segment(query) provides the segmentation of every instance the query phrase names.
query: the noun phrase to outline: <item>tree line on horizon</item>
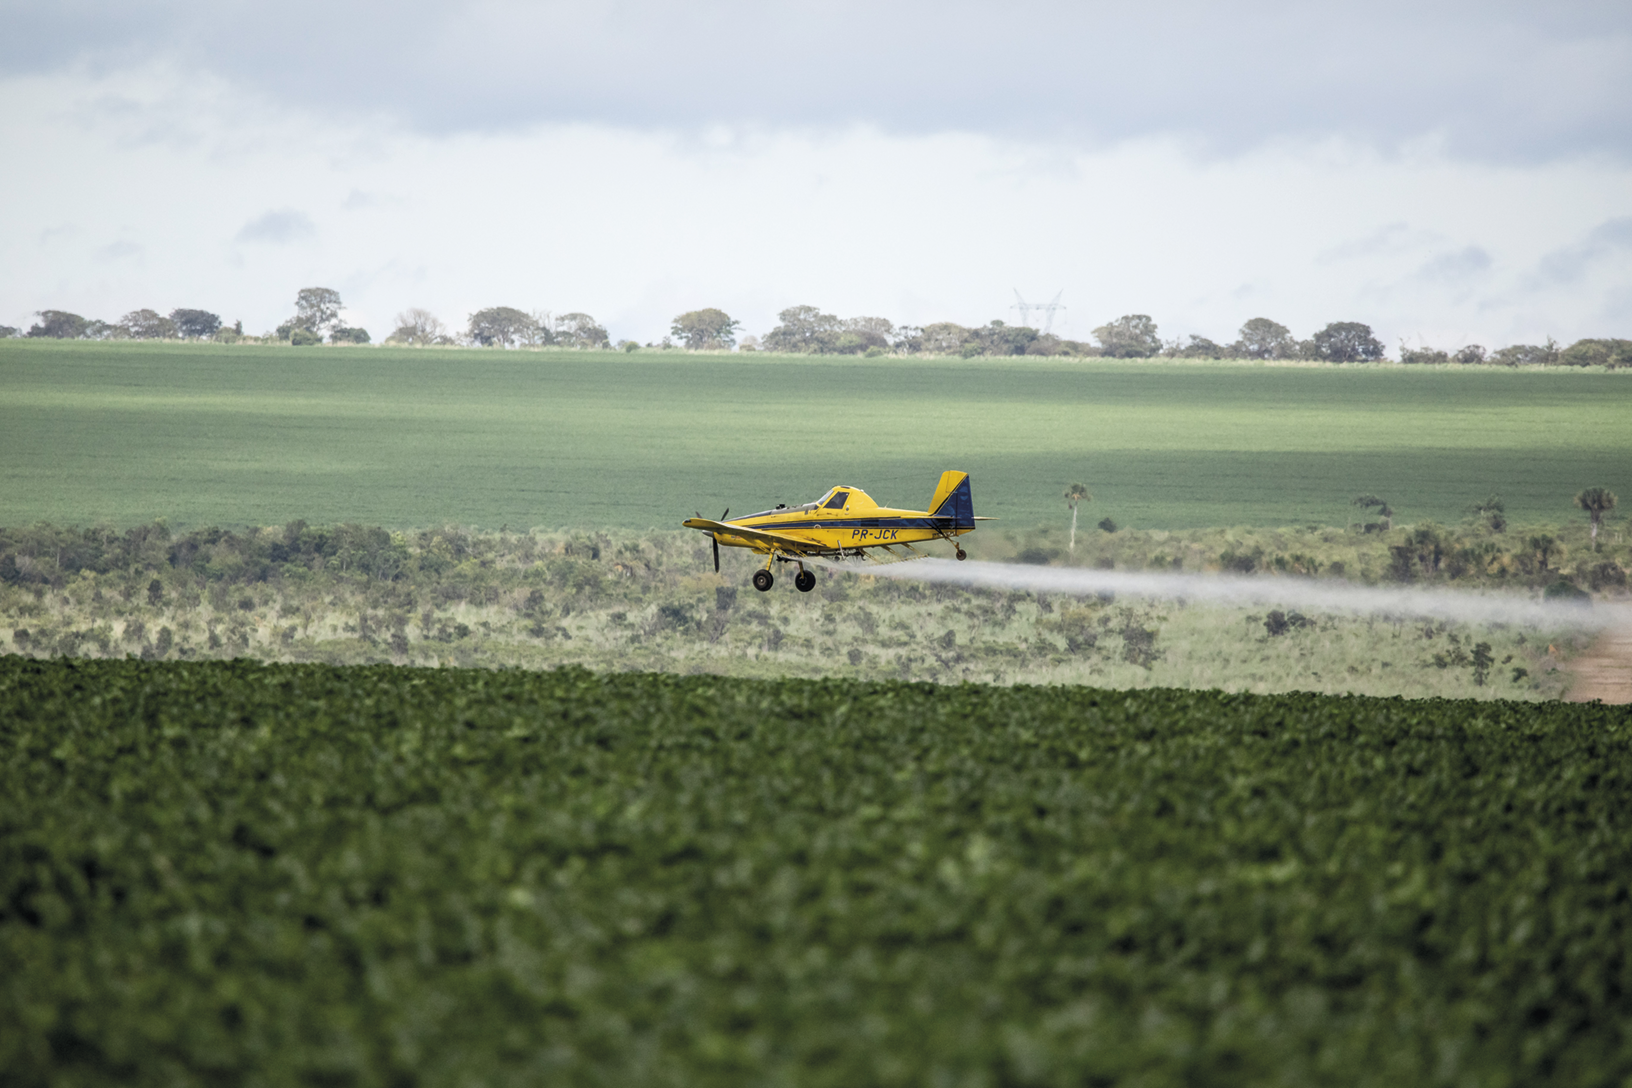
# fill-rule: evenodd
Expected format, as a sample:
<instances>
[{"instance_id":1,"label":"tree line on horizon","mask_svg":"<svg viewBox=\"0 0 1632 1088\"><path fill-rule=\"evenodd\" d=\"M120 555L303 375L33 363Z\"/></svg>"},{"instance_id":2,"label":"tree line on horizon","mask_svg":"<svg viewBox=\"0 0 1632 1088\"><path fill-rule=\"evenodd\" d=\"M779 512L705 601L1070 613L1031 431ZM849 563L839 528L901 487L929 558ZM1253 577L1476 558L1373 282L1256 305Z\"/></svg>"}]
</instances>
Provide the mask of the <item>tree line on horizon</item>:
<instances>
[{"instance_id":1,"label":"tree line on horizon","mask_svg":"<svg viewBox=\"0 0 1632 1088\"><path fill-rule=\"evenodd\" d=\"M943 321L923 326L899 325L877 316L841 318L809 304L782 309L777 324L763 336L738 336L742 323L716 307L677 314L666 337L644 345L628 339L613 342L604 325L585 312L560 314L505 306L488 307L471 314L463 331L452 330L428 310L414 306L396 315L394 331L383 342L390 345L643 350L738 351L875 357L911 355L997 356L1291 360L1360 363L1386 360L1386 348L1366 323L1334 321L1304 340L1270 317L1252 317L1241 326L1234 341L1224 345L1194 333L1186 339L1163 340L1150 315L1128 314L1093 329L1091 343L996 320L974 328ZM295 314L259 337L245 335L240 321L228 328L215 313L199 309L175 309L165 316L152 309L135 309L112 324L60 310L38 311L39 321L26 331L0 325L0 336L90 340L206 339L218 342L369 344L368 330L343 324L341 294L331 288L315 287L298 291ZM1632 367L1632 339L1581 339L1565 348L1550 338L1542 345L1514 344L1493 351L1475 343L1453 350L1400 345L1399 362L1411 365L1585 366Z\"/></svg>"},{"instance_id":2,"label":"tree line on horizon","mask_svg":"<svg viewBox=\"0 0 1632 1088\"><path fill-rule=\"evenodd\" d=\"M321 343L326 336L330 343L368 344L371 339L366 329L346 326L339 320L343 305L339 292L329 288L302 288L297 294L295 315L280 324L276 330L257 337L244 334L241 320L227 327L218 314L200 309L175 309L167 316L149 308L134 310L112 323L60 310L43 310L35 313L40 320L25 332L9 326L0 326L0 339L13 337L102 340L208 340L222 343L279 341L301 345Z\"/></svg>"},{"instance_id":3,"label":"tree line on horizon","mask_svg":"<svg viewBox=\"0 0 1632 1088\"><path fill-rule=\"evenodd\" d=\"M297 291L294 314L260 337L244 333L241 320L227 327L218 314L198 309L178 309L165 316L152 309L138 309L111 323L62 310L37 311L38 321L26 331L0 324L0 339L13 337L100 340L207 340L224 343L288 343L295 346L372 343L371 334L364 328L346 325L341 317L344 305L339 292L331 288L313 287ZM396 315L394 331L384 343L414 346L538 347L547 346L606 348L610 343L606 329L589 314L577 312L552 316L546 311L526 311L502 306L483 309L469 316L467 331L461 335L449 329L429 311L414 306Z\"/></svg>"},{"instance_id":4,"label":"tree line on horizon","mask_svg":"<svg viewBox=\"0 0 1632 1088\"><path fill-rule=\"evenodd\" d=\"M1243 323L1235 341L1225 345L1198 335L1164 342L1150 315L1128 314L1092 330L1093 342L1066 339L1026 326L1010 325L1000 320L973 328L945 322L922 326L895 326L882 317L839 318L810 306L795 306L779 313L779 324L762 338L745 337L738 349L817 354L856 354L875 357L891 354L921 354L975 356L1068 356L1126 358L1305 360L1342 363L1375 362L1387 359L1386 349L1366 323L1332 322L1306 339L1296 338L1288 327L1262 316ZM1632 339L1583 339L1564 349L1550 338L1544 345L1512 345L1492 352L1477 344L1452 351L1401 346L1399 362L1410 364L1632 366ZM689 337L683 346L719 350L731 347L722 336L696 345ZM681 323L693 314L676 318L676 333Z\"/></svg>"}]
</instances>

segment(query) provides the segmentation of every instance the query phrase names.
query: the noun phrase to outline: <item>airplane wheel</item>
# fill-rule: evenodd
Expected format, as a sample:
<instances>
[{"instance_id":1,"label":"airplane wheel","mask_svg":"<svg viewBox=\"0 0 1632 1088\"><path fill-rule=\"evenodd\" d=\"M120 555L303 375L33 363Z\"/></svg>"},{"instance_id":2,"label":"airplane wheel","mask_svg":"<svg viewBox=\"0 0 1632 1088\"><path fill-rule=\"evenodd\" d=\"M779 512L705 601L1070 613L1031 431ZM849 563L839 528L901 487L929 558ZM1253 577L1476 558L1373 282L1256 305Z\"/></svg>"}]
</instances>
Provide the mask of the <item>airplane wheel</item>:
<instances>
[{"instance_id":1,"label":"airplane wheel","mask_svg":"<svg viewBox=\"0 0 1632 1088\"><path fill-rule=\"evenodd\" d=\"M959 562L967 559L967 552L960 547L956 551L956 558Z\"/></svg>"},{"instance_id":2,"label":"airplane wheel","mask_svg":"<svg viewBox=\"0 0 1632 1088\"><path fill-rule=\"evenodd\" d=\"M794 583L797 589L801 592L809 592L814 589L816 582L816 578L813 572L805 570L798 573L795 578Z\"/></svg>"},{"instance_id":3,"label":"airplane wheel","mask_svg":"<svg viewBox=\"0 0 1632 1088\"><path fill-rule=\"evenodd\" d=\"M761 592L769 591L774 583L774 578L770 571L762 569L754 573L752 577L752 583L755 589Z\"/></svg>"}]
</instances>

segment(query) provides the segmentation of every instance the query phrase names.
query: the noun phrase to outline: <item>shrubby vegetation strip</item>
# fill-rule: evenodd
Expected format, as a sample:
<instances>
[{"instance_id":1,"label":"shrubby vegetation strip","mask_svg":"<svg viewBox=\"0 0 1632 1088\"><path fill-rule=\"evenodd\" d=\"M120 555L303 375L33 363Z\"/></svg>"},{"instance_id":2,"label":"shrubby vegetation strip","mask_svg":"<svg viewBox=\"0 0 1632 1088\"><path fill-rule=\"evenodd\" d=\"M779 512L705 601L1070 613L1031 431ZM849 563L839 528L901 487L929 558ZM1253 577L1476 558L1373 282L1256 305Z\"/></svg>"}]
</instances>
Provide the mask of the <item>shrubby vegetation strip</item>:
<instances>
[{"instance_id":1,"label":"shrubby vegetation strip","mask_svg":"<svg viewBox=\"0 0 1632 1088\"><path fill-rule=\"evenodd\" d=\"M1592 706L800 681L760 682L639 674L24 659L0 656L0 979L0 1078L11 1084L224 1083L472 1084L521 1079L594 1084L1110 1083L1329 1084L1616 1083L1632 1070L1632 709Z\"/></svg>"},{"instance_id":2,"label":"shrubby vegetation strip","mask_svg":"<svg viewBox=\"0 0 1632 1088\"><path fill-rule=\"evenodd\" d=\"M801 601L744 590L753 559L728 552L722 575L714 575L707 546L682 533L478 533L452 527L408 533L352 524L313 526L297 520L281 527L171 531L160 523L119 531L42 526L0 530L0 646L33 656L140 657L153 660L242 657L338 664L373 662L720 672L744 676L844 676L849 678L1283 690L1548 699L1567 692L1567 663L1592 615L1551 629L1425 620L1405 615L1301 615L1255 605L1190 607L1183 601L972 590L823 572L818 591ZM1452 528L1217 530L1184 533L1091 530L1070 549L1065 532L1007 528L965 538L999 569L1041 573L1219 571L1291 580L1288 596L1319 591L1320 579L1450 588L1500 587L1503 593L1598 600L1609 611L1623 606L1632 547L1602 538L1593 552L1586 519L1551 531L1479 521Z\"/></svg>"}]
</instances>

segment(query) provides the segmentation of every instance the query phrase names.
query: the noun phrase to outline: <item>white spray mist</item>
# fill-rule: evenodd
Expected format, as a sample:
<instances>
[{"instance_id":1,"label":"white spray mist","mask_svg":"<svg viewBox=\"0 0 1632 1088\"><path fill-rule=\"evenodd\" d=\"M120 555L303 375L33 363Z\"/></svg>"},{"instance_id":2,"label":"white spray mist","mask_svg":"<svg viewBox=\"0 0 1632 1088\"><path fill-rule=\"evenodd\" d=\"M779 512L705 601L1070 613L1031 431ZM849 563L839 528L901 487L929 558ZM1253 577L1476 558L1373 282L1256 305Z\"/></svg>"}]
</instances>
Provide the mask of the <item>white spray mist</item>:
<instances>
[{"instance_id":1,"label":"white spray mist","mask_svg":"<svg viewBox=\"0 0 1632 1088\"><path fill-rule=\"evenodd\" d=\"M817 565L845 572L891 579L1084 597L1103 594L1248 607L1283 607L1311 611L1411 616L1467 623L1499 623L1541 628L1582 630L1632 627L1632 610L1623 606L1547 601L1508 595L1410 587L1371 587L1336 581L1307 578L1113 571L1012 565L986 562L925 559L883 564L819 561Z\"/></svg>"}]
</instances>

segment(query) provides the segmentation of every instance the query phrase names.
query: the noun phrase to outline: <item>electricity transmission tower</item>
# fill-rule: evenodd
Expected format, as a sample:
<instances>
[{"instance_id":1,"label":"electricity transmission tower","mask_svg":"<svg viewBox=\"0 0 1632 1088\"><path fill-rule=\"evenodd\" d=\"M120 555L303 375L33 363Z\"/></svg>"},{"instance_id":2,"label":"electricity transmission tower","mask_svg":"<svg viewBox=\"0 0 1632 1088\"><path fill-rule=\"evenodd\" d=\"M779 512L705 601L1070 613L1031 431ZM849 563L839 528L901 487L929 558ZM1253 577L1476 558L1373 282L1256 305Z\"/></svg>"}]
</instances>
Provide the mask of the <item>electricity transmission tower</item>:
<instances>
[{"instance_id":1,"label":"electricity transmission tower","mask_svg":"<svg viewBox=\"0 0 1632 1088\"><path fill-rule=\"evenodd\" d=\"M1066 309L1059 301L1064 289L1059 292L1047 303L1027 303L1015 288L1017 303L1013 308L1019 311L1021 326L1036 328L1032 321L1031 314L1036 313L1042 315L1042 324L1039 331L1046 336L1050 333L1055 312Z\"/></svg>"}]
</instances>

